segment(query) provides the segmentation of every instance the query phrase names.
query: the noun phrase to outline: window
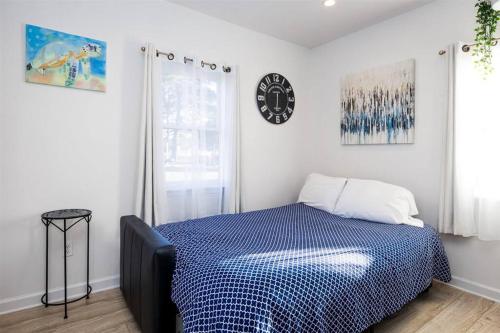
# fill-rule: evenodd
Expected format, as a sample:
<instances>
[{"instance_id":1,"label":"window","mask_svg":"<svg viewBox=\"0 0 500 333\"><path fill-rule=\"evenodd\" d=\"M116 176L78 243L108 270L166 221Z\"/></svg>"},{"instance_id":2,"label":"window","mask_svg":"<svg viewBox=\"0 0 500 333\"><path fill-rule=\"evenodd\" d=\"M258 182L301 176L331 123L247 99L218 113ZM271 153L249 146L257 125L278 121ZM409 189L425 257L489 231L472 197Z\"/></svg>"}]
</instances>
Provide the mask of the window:
<instances>
[{"instance_id":1,"label":"window","mask_svg":"<svg viewBox=\"0 0 500 333\"><path fill-rule=\"evenodd\" d=\"M169 221L183 220L230 212L234 212L237 193L237 130L238 126L236 88L235 74L195 66L196 62L187 64L164 60L161 63L160 87L158 92L159 98L159 118L156 122L159 143L158 147L161 160L159 174L163 175L167 215Z\"/></svg>"},{"instance_id":2,"label":"window","mask_svg":"<svg viewBox=\"0 0 500 333\"><path fill-rule=\"evenodd\" d=\"M221 160L221 136L219 111L221 107L219 101L219 81L209 75L203 81L198 77L190 77L185 75L172 73L165 76L162 95L163 99L162 115L163 131L163 139L166 143L164 154L165 178L171 189L181 186L182 182L198 180L198 185L207 188L217 186L220 176Z\"/></svg>"}]
</instances>

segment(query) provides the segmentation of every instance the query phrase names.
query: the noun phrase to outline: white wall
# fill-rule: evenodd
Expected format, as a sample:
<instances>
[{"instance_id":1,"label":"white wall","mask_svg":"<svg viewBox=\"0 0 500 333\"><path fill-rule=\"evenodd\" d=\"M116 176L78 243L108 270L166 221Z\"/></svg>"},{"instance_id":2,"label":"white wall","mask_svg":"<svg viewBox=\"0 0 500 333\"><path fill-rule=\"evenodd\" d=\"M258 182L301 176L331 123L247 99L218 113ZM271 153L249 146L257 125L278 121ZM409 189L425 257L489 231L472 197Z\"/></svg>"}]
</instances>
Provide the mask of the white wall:
<instances>
[{"instance_id":1,"label":"white wall","mask_svg":"<svg viewBox=\"0 0 500 333\"><path fill-rule=\"evenodd\" d=\"M44 287L44 230L40 221L40 214L48 210L71 207L89 208L94 212L91 227L91 277L100 288L116 283L119 261L119 216L133 213L138 145L138 125L142 84L143 56L138 49L147 41L152 41L162 50L197 56L209 61L239 66L240 74L242 137L242 167L243 209L250 210L275 206L294 201L306 173L299 162L308 146L303 125L309 121L305 98L306 87L303 68L308 53L307 49L232 25L163 1L152 2L148 1L132 2L5 1L0 3L0 28L3 32L0 47L0 82L4 98L0 103L0 134L2 165L0 196L0 312L37 302ZM107 74L107 92L103 93L34 84L24 82L24 27L28 23L103 40L108 43ZM297 104L293 119L281 126L271 125L262 118L255 104L255 91L257 83L264 74L276 71L284 74L296 90ZM75 255L69 258L69 284L84 282L85 236L83 225L70 233ZM62 235L52 232L50 255L51 288L62 287Z\"/></svg>"},{"instance_id":2,"label":"white wall","mask_svg":"<svg viewBox=\"0 0 500 333\"><path fill-rule=\"evenodd\" d=\"M1 132L0 133L0 216L3 210L3 202L5 198L3 193L2 188L4 188L4 169L3 146L3 140ZM2 218L0 217L0 263L0 267L4 267L5 260L6 254L6 247L1 237L1 233L3 229L1 228L2 222ZM4 84L2 79L0 79L0 131L2 130L1 124L4 124L3 112L1 111L3 107L4 91ZM3 31L4 14L3 10L0 10L0 43L5 39ZM0 47L0 73L3 72L3 49L4 48ZM0 268L0 285L4 278L3 270ZM2 290L0 286L0 302L1 300Z\"/></svg>"},{"instance_id":3,"label":"white wall","mask_svg":"<svg viewBox=\"0 0 500 333\"><path fill-rule=\"evenodd\" d=\"M314 49L309 58L309 105L314 113L315 122L307 132L316 134L313 140L318 145L308 159L310 163L308 169L321 171L327 174L379 179L408 187L415 193L422 217L428 223L437 225L441 163L443 152L444 119L446 108L446 85L447 73L446 56L439 56L437 51L458 40L473 41L474 17L474 0L445 0L436 2ZM340 145L339 110L340 79L343 75L410 58L416 59L416 135L415 144L408 145L344 146ZM451 264L453 275L457 278L453 283L500 299L500 242L483 242L473 239L446 236L444 240ZM318 151L324 155L317 159Z\"/></svg>"}]
</instances>

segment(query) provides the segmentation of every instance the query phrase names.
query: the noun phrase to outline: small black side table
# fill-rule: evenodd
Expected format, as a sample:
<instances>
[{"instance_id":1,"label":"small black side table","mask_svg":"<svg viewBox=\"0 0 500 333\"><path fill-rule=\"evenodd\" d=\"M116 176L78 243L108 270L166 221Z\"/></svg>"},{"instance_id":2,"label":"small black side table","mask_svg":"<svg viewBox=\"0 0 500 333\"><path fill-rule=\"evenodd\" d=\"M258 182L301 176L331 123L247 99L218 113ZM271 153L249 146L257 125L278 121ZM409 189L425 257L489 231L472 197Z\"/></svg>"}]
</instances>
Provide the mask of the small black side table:
<instances>
[{"instance_id":1,"label":"small black side table","mask_svg":"<svg viewBox=\"0 0 500 333\"><path fill-rule=\"evenodd\" d=\"M66 209L62 210L59 210L47 212L41 215L41 219L46 228L46 259L45 282L45 294L41 297L41 301L46 307L64 305L64 319L67 319L67 305L85 298L89 298L92 288L89 283L89 228L92 215L92 211L85 209ZM83 220L87 222L87 290L86 294L78 298L67 301L67 267L66 244L66 232L79 222ZM49 233L49 227L51 224L64 234L64 244L63 248L64 256L64 302L50 303L48 301L48 255ZM57 224L57 221L63 221L61 226ZM68 222L70 223L68 227Z\"/></svg>"}]
</instances>

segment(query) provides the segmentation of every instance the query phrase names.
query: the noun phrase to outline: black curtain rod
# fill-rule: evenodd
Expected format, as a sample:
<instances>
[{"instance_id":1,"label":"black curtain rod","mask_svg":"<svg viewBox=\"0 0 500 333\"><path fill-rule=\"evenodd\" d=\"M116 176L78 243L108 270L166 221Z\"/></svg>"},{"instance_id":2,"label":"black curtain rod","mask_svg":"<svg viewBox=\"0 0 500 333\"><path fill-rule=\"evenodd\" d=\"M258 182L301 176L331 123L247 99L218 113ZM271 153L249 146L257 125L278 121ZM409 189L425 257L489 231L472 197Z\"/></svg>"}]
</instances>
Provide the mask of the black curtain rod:
<instances>
[{"instance_id":1,"label":"black curtain rod","mask_svg":"<svg viewBox=\"0 0 500 333\"><path fill-rule=\"evenodd\" d=\"M166 56L169 60L173 60L175 59L175 55L173 53L169 52L163 52L156 50L156 55L158 58L161 54L162 55ZM201 62L201 66L203 67L208 66L211 70L215 70L218 66L214 63L209 63L202 60ZM222 70L227 73L231 72L231 67L226 66L222 66ZM191 62L195 61L191 58L184 57L184 63ZM140 51L145 52L146 51L146 47L142 46Z\"/></svg>"},{"instance_id":2,"label":"black curtain rod","mask_svg":"<svg viewBox=\"0 0 500 333\"><path fill-rule=\"evenodd\" d=\"M475 43L473 44L464 44L462 47L462 51L464 52L468 52L472 49L471 48L479 44ZM492 44L492 46L496 46L500 40L500 38L494 38ZM443 55L447 53L447 51L443 49L438 52L439 55Z\"/></svg>"},{"instance_id":3,"label":"black curtain rod","mask_svg":"<svg viewBox=\"0 0 500 333\"><path fill-rule=\"evenodd\" d=\"M475 44L471 44L467 45L467 44L462 46L462 51L464 52L468 52L472 49L471 48L479 44L475 43ZM492 46L496 46L497 45L500 38L494 38L492 44Z\"/></svg>"}]
</instances>

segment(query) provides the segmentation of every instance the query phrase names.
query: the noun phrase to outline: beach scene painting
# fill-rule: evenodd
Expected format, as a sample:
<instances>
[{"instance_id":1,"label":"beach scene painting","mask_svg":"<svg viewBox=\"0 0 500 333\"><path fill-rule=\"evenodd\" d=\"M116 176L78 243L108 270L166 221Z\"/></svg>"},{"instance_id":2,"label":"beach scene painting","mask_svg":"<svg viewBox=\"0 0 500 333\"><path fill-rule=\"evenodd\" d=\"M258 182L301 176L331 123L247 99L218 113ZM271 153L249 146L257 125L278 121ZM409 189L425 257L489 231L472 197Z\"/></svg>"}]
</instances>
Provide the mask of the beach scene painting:
<instances>
[{"instance_id":1,"label":"beach scene painting","mask_svg":"<svg viewBox=\"0 0 500 333\"><path fill-rule=\"evenodd\" d=\"M341 144L406 144L414 142L415 122L415 59L401 62L365 71L361 73L348 75L341 80Z\"/></svg>"},{"instance_id":2,"label":"beach scene painting","mask_svg":"<svg viewBox=\"0 0 500 333\"><path fill-rule=\"evenodd\" d=\"M33 25L26 24L26 81L28 82L99 91L105 92L106 88L106 42L57 31Z\"/></svg>"}]
</instances>

